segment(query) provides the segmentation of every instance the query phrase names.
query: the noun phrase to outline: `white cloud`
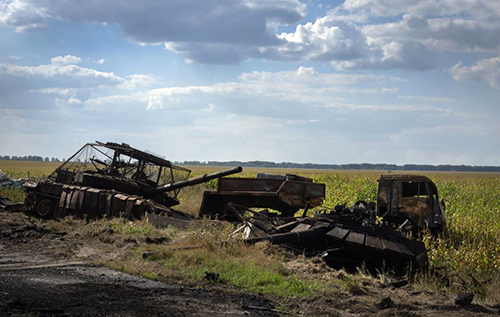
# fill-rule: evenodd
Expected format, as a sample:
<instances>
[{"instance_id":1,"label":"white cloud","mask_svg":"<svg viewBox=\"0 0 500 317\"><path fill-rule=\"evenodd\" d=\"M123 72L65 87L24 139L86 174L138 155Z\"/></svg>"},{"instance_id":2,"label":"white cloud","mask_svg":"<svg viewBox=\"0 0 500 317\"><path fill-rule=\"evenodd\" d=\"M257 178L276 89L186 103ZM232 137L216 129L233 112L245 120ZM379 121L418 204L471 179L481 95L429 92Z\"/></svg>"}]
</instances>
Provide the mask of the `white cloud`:
<instances>
[{"instance_id":1,"label":"white cloud","mask_svg":"<svg viewBox=\"0 0 500 317\"><path fill-rule=\"evenodd\" d=\"M396 94L412 85L403 78L353 73L325 73L309 66L292 70L275 72L253 72L241 74L236 80L197 86L169 87L147 90L119 90L117 83L110 89L92 87L87 89L55 86L32 89L28 93L14 94L12 101L16 106L8 109L0 107L0 133L10 137L2 139L2 148L12 154L18 145L7 140L14 138L28 149L42 149L39 144L57 144L57 155L64 156L83 143L93 139L125 142L162 153L175 153L168 159L229 160L260 160L339 163L383 161L393 163L469 163L478 164L491 161L499 155L494 150L479 152L478 147L491 149L498 145L498 130L494 118L461 111L455 103L451 109L443 104L441 97L407 96L400 97ZM146 77L126 75L125 79L148 82ZM297 144L303 144L314 151L297 151ZM37 106L23 109L20 105L34 101ZM464 152L485 154L472 157L460 156ZM72 149L61 149L60 144L67 144ZM44 77L34 77L41 82L49 81ZM57 107L43 107L44 103L57 105Z\"/></svg>"},{"instance_id":2,"label":"white cloud","mask_svg":"<svg viewBox=\"0 0 500 317\"><path fill-rule=\"evenodd\" d=\"M258 52L257 48L261 46L277 45L282 42L276 35L277 26L296 23L305 16L306 6L298 0L265 1L259 0L207 0L194 2L182 0L159 1L147 0L138 5L136 0L113 0L104 2L63 0L55 2L50 0L15 0L16 5L6 3L4 11L12 12L25 18L10 18L0 24L1 25L26 29L36 22L43 26L43 21L49 17L78 23L102 23L106 25L117 25L125 37L139 44L151 44L166 43L168 49L184 54L187 60L203 63L214 63L221 64L236 63L251 57Z\"/></svg>"},{"instance_id":3,"label":"white cloud","mask_svg":"<svg viewBox=\"0 0 500 317\"><path fill-rule=\"evenodd\" d=\"M499 1L461 0L347 0L314 21L300 23L306 15L306 5L298 0L267 1L263 0L208 0L195 3L183 0L161 1L146 0L139 7L134 0L113 0L105 2L63 0L55 2L48 0L0 0L0 25L23 30L41 27L48 18L80 23L84 22L118 26L122 35L138 44L147 45L162 45L167 49L182 55L187 63L233 64L252 59L261 59L275 61L328 61L337 69L386 69L429 70L435 68L441 55L450 51L466 53L484 52L496 54L500 51L500 7ZM294 32L280 32L280 27L296 25ZM106 59L99 59L96 63L103 64ZM77 61L66 61L73 64Z\"/></svg>"},{"instance_id":4,"label":"white cloud","mask_svg":"<svg viewBox=\"0 0 500 317\"><path fill-rule=\"evenodd\" d=\"M74 64L81 62L82 58L70 55L51 58L51 64L30 66L0 63L0 107L6 108L39 109L47 109L56 106L63 108L70 105L79 105L84 106L90 97L95 98L101 94L109 95L111 90L124 89L133 92L139 89L151 89L152 86L157 85L161 78L152 75L132 74L123 78L111 72L103 72L95 69L78 66Z\"/></svg>"},{"instance_id":5,"label":"white cloud","mask_svg":"<svg viewBox=\"0 0 500 317\"><path fill-rule=\"evenodd\" d=\"M58 56L51 59L51 63L53 64L62 65L71 65L76 64L74 65L81 63L82 59L80 57L69 55L65 55L67 56Z\"/></svg>"},{"instance_id":6,"label":"white cloud","mask_svg":"<svg viewBox=\"0 0 500 317\"><path fill-rule=\"evenodd\" d=\"M69 88L65 88L51 87L53 88L33 89L29 90L30 93L36 93L49 94L68 95L73 95L78 91L77 89Z\"/></svg>"},{"instance_id":7,"label":"white cloud","mask_svg":"<svg viewBox=\"0 0 500 317\"><path fill-rule=\"evenodd\" d=\"M474 64L470 66L462 66L462 62L460 62L455 65L448 70L452 77L456 81L483 81L488 83L492 88L500 89L500 56L487 59L483 59L478 61Z\"/></svg>"},{"instance_id":8,"label":"white cloud","mask_svg":"<svg viewBox=\"0 0 500 317\"><path fill-rule=\"evenodd\" d=\"M337 69L391 69L430 70L437 66L441 54L451 51L469 53L480 52L499 53L500 47L500 5L495 2L489 2L470 0L447 0L443 1L431 0L416 1L406 0L391 1L381 0L347 0L341 5L330 11L326 16L305 24L298 25L294 32L278 35L287 43L279 46L260 48L261 56L267 59L281 61L330 61ZM380 21L379 17L388 17Z\"/></svg>"},{"instance_id":9,"label":"white cloud","mask_svg":"<svg viewBox=\"0 0 500 317\"><path fill-rule=\"evenodd\" d=\"M76 65L54 64L34 66L25 66L10 64L0 64L0 75L5 74L17 77L21 77L34 78L34 77L55 79L60 80L69 80L74 82L80 80L85 80L85 86L106 85L123 83L126 80L108 72L103 72L88 68L81 67Z\"/></svg>"},{"instance_id":10,"label":"white cloud","mask_svg":"<svg viewBox=\"0 0 500 317\"><path fill-rule=\"evenodd\" d=\"M143 101L147 102L147 110L169 110L182 111L201 110L206 107L206 103L199 100L205 100L211 104L217 104L217 111L227 112L246 113L263 116L274 116L282 118L302 117L301 109L317 109L313 111L324 109L343 109L349 111L361 110L368 111L413 112L429 112L437 115L454 113L450 109L428 106L394 104L378 105L357 104L344 101L349 95L378 94L394 94L400 90L396 87L384 87L387 82L402 82L402 78L375 75L332 73L319 73L313 68L300 67L296 70L274 72L254 72L241 74L238 81L221 83L208 86L171 87L154 89L142 94L137 94ZM228 105L228 99L236 103L240 107ZM374 86L370 88L349 87L363 85ZM270 103L275 105L271 108L265 105Z\"/></svg>"},{"instance_id":11,"label":"white cloud","mask_svg":"<svg viewBox=\"0 0 500 317\"><path fill-rule=\"evenodd\" d=\"M425 103L458 103L457 99L447 97L443 97L423 96L406 96L400 95L399 94L398 99L409 100L416 100L421 101Z\"/></svg>"},{"instance_id":12,"label":"white cloud","mask_svg":"<svg viewBox=\"0 0 500 317\"><path fill-rule=\"evenodd\" d=\"M324 17L316 20L313 24L309 22L303 25L298 25L294 33L280 33L279 38L285 40L287 44L275 47L261 48L261 52L265 58L290 61L313 60L325 61L338 60L350 60L358 58L364 55L367 48L366 39L355 25L348 22L335 21L328 17Z\"/></svg>"},{"instance_id":13,"label":"white cloud","mask_svg":"<svg viewBox=\"0 0 500 317\"><path fill-rule=\"evenodd\" d=\"M152 75L140 74L134 74L126 77L126 81L122 84L118 86L118 88L131 90L139 88L139 87L150 86L156 83L161 79L157 77Z\"/></svg>"},{"instance_id":14,"label":"white cloud","mask_svg":"<svg viewBox=\"0 0 500 317\"><path fill-rule=\"evenodd\" d=\"M18 32L23 32L25 31L42 29L45 27L44 18L47 17L45 10L37 6L36 7L25 1L19 0L8 1L2 0L0 3L0 26L10 27L14 28Z\"/></svg>"},{"instance_id":15,"label":"white cloud","mask_svg":"<svg viewBox=\"0 0 500 317\"><path fill-rule=\"evenodd\" d=\"M83 102L80 100L76 98L69 98L68 100L68 104L73 105L81 105Z\"/></svg>"}]
</instances>

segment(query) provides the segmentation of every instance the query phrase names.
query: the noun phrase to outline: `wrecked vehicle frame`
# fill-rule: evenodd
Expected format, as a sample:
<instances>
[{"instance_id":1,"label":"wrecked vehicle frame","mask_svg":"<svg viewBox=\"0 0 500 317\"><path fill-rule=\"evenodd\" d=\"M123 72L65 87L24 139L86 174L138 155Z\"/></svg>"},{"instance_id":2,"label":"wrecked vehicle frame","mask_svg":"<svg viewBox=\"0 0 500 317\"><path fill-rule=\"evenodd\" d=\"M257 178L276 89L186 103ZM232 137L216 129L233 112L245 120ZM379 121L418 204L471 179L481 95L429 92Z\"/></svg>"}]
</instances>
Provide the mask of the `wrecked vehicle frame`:
<instances>
[{"instance_id":1,"label":"wrecked vehicle frame","mask_svg":"<svg viewBox=\"0 0 500 317\"><path fill-rule=\"evenodd\" d=\"M86 144L52 173L47 180L36 182L27 182L22 186L26 192L25 207L26 211L32 215L44 218L62 218L67 215L84 216L94 218L106 216L111 217L142 218L146 213L155 214L161 213L187 219L192 219L189 215L176 211L172 207L179 204L178 195L181 188L202 183L214 179L241 172L242 168L238 167L224 171L204 175L192 178L188 178L191 172L189 169L173 164L169 161L157 155L137 149L125 144L95 142Z\"/></svg>"}]
</instances>

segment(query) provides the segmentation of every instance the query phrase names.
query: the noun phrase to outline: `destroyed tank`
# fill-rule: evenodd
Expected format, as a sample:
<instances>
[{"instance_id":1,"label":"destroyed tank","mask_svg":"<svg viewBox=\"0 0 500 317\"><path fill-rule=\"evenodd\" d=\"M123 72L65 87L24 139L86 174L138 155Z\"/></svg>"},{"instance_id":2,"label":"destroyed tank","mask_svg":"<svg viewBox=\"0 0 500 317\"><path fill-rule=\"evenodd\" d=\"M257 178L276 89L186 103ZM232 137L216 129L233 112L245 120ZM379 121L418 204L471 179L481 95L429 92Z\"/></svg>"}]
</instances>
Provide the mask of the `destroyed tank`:
<instances>
[{"instance_id":1,"label":"destroyed tank","mask_svg":"<svg viewBox=\"0 0 500 317\"><path fill-rule=\"evenodd\" d=\"M86 144L52 173L47 180L36 182L26 182L23 186L26 193L25 206L26 212L38 217L59 219L67 215L84 216L91 218L110 217L142 218L146 213L188 216L171 208L179 204L178 194L183 187L191 186L221 177L241 172L243 168L239 167L224 171L190 178L190 170L174 164L158 155L136 149L127 144L94 142Z\"/></svg>"}]
</instances>

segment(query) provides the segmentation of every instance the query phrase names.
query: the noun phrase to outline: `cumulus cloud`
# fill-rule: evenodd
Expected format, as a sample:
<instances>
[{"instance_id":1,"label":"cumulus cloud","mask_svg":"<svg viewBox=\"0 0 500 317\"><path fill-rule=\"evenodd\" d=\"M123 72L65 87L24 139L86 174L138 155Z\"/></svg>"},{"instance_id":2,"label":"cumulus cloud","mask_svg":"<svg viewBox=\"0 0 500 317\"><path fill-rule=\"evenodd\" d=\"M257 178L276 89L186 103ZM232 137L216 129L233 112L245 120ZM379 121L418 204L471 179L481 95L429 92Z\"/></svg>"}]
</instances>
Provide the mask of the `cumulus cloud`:
<instances>
[{"instance_id":1,"label":"cumulus cloud","mask_svg":"<svg viewBox=\"0 0 500 317\"><path fill-rule=\"evenodd\" d=\"M335 21L328 17L317 19L314 23L307 22L306 24L297 26L295 32L289 33L281 33L278 37L287 43L278 47L261 48L260 52L266 58L274 60L299 61L306 60L329 61L334 60L350 60L358 58L366 54L367 47L366 38L355 25L347 22Z\"/></svg>"},{"instance_id":2,"label":"cumulus cloud","mask_svg":"<svg viewBox=\"0 0 500 317\"><path fill-rule=\"evenodd\" d=\"M266 117L299 118L304 116L303 110L307 109L306 113L314 109L319 112L323 109L363 110L374 111L409 112L430 111L436 113L444 113L450 110L437 107L395 104L391 105L378 105L356 104L345 101L353 95L372 94L394 94L398 92L398 88L384 86L388 84L394 84L404 82L403 78L374 75L334 73L321 73L310 67L300 67L296 70L273 72L254 72L241 74L238 81L221 83L207 86L194 86L161 88L150 90L142 95L143 102L147 102L146 110L202 110L206 108L207 103L218 105L208 110L253 114ZM273 107L266 106L273 103Z\"/></svg>"},{"instance_id":3,"label":"cumulus cloud","mask_svg":"<svg viewBox=\"0 0 500 317\"><path fill-rule=\"evenodd\" d=\"M10 27L14 28L18 32L23 32L25 31L42 29L45 27L44 20L47 15L44 9L37 6L32 5L27 2L20 0L6 1L2 0L0 3L0 26Z\"/></svg>"},{"instance_id":4,"label":"cumulus cloud","mask_svg":"<svg viewBox=\"0 0 500 317\"><path fill-rule=\"evenodd\" d=\"M487 59L483 59L478 61L474 64L469 66L462 66L462 62L460 62L455 65L448 70L452 77L456 81L476 81L481 82L483 81L489 84L492 88L500 89L500 56Z\"/></svg>"},{"instance_id":5,"label":"cumulus cloud","mask_svg":"<svg viewBox=\"0 0 500 317\"><path fill-rule=\"evenodd\" d=\"M118 88L125 89L130 89L128 90L136 89L140 87L150 86L156 83L161 79L157 77L152 75L140 74L134 74L126 77L126 81L122 84L118 86Z\"/></svg>"},{"instance_id":6,"label":"cumulus cloud","mask_svg":"<svg viewBox=\"0 0 500 317\"><path fill-rule=\"evenodd\" d=\"M276 36L276 30L279 26L296 23L305 16L306 6L298 0L265 1L261 0L220 0L190 1L180 0L162 1L150 0L142 1L139 6L135 0L115 0L103 2L62 0L56 2L49 0L15 0L11 2L2 0L0 12L5 12L0 21L0 25L22 29L27 29L41 26L48 17L79 23L86 22L92 23L96 22L117 25L124 36L133 41L144 44L166 43L165 48L184 54L189 61L221 64L236 63L251 57L257 52L258 47L277 45L283 42Z\"/></svg>"},{"instance_id":7,"label":"cumulus cloud","mask_svg":"<svg viewBox=\"0 0 500 317\"><path fill-rule=\"evenodd\" d=\"M419 1L401 0L396 1L376 0L347 1L329 12L325 17L319 18L316 21L298 25L294 32L279 35L286 43L279 46L261 48L262 57L273 60L298 61L330 61L335 68L342 69L354 68L361 69L392 69L427 70L435 68L439 61L440 54L444 52L499 52L500 45L500 5L473 1L466 2L457 0L436 1L432 0Z\"/></svg>"},{"instance_id":8,"label":"cumulus cloud","mask_svg":"<svg viewBox=\"0 0 500 317\"><path fill-rule=\"evenodd\" d=\"M170 159L228 160L232 159L288 161L345 162L379 160L393 163L424 162L430 157L435 159L434 163L451 163L431 155L439 147L441 152L445 143L450 156L473 150L480 144L489 149L498 143L498 131L490 128L497 125L492 118L476 117L467 112L461 112L458 105L438 96L401 96L400 91L411 85L404 78L349 72L326 73L311 67L301 67L291 70L274 72L264 71L243 73L236 80L202 85L148 89L149 85L161 87L162 79L139 75L124 76L120 82L106 86L100 85L84 89L71 82L69 87L63 86L63 79L54 86L38 87L32 81L27 87L23 82L24 92L0 97L0 133L10 136L3 139L2 148L12 154L19 145L19 140L29 149L44 149L39 144L67 144L75 148L90 139L124 141L163 153L179 153ZM48 85L49 78L25 71L9 78L8 82L18 78L28 78ZM455 163L470 163L487 162L480 158L459 158ZM128 81L142 88L129 90L117 88ZM314 157L310 156L311 151L297 151L297 144L303 144L314 152ZM443 137L441 131L453 131L453 136ZM61 157L71 150L58 147ZM468 140L454 147L453 139ZM488 159L497 158L497 153L486 155ZM57 67L80 66L49 64ZM442 123L455 128L445 130ZM482 136L479 141L474 138L478 135ZM8 141L15 138L16 143Z\"/></svg>"},{"instance_id":9,"label":"cumulus cloud","mask_svg":"<svg viewBox=\"0 0 500 317\"><path fill-rule=\"evenodd\" d=\"M181 0L164 1L146 0L139 5L133 0L113 0L104 2L60 0L56 2L49 0L0 0L0 25L14 28L19 31L41 28L48 19L58 19L78 23L101 23L105 25L116 25L124 37L139 44L148 45L161 45L166 49L182 55L188 63L235 64L251 59L262 59L270 61L302 62L307 61L329 62L337 69L399 69L423 71L435 69L442 55L449 52L498 54L500 47L500 3L496 1L464 0L395 0L346 0L325 14L312 21L303 21L307 7L298 0L267 1L263 0L210 0L194 2ZM63 56L53 63L75 65L79 63L70 56ZM102 59L95 62L101 64L106 60ZM283 32L283 26L290 27Z\"/></svg>"},{"instance_id":10,"label":"cumulus cloud","mask_svg":"<svg viewBox=\"0 0 500 317\"><path fill-rule=\"evenodd\" d=\"M0 75L8 75L16 77L33 78L41 78L52 79L64 83L69 84L68 81L73 83L82 82L83 87L93 86L119 84L126 81L122 78L117 76L113 73L107 72L102 72L94 69L82 67L72 64L56 63L61 60L77 60L80 58L71 57L67 59L64 57L57 57L55 63L45 65L33 66L26 66L11 64L0 64Z\"/></svg>"},{"instance_id":11,"label":"cumulus cloud","mask_svg":"<svg viewBox=\"0 0 500 317\"><path fill-rule=\"evenodd\" d=\"M78 64L82 61L80 57L78 57L70 55L65 55L67 56L58 56L51 59L51 63L54 64L65 65L74 64Z\"/></svg>"},{"instance_id":12,"label":"cumulus cloud","mask_svg":"<svg viewBox=\"0 0 500 317\"><path fill-rule=\"evenodd\" d=\"M44 109L56 106L63 107L68 106L83 105L91 96L100 91L108 89L118 89L131 91L142 89L149 89L161 79L153 75L139 74L132 74L125 77L118 76L111 72L105 72L94 69L75 65L81 62L82 58L70 55L53 57L50 64L30 66L4 63L0 63L0 107L7 108L35 108Z\"/></svg>"}]
</instances>

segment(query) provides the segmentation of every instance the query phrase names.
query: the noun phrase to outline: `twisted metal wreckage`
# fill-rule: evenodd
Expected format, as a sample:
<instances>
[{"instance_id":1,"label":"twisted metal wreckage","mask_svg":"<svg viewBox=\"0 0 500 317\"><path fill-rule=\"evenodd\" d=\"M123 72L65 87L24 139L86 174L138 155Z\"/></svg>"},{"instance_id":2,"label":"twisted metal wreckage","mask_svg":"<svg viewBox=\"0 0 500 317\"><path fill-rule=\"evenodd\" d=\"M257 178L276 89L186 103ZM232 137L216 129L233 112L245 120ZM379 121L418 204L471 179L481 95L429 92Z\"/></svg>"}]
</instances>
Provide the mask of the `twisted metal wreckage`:
<instances>
[{"instance_id":1,"label":"twisted metal wreckage","mask_svg":"<svg viewBox=\"0 0 500 317\"><path fill-rule=\"evenodd\" d=\"M421 240L414 238L423 228L435 233L445 229L445 217L444 202L439 200L436 186L428 177L416 175L382 175L379 180L377 203L360 201L350 208L343 204L331 209L319 209L313 216L306 216L311 209L322 205L325 197L325 184L314 183L312 179L291 174L283 175L259 173L256 178L224 178L242 171L241 167L190 178L191 170L173 164L160 156L136 149L126 144L94 142L86 144L52 173L46 181L26 181L23 186L26 192L25 211L34 216L59 219L68 215L96 218L101 217L123 217L131 219L141 219L146 213L152 216L147 218L157 224L191 221L193 217L171 208L179 204L178 195L182 188L218 179L217 191L205 191L198 218L211 218L233 222L236 226L235 233L242 232L246 243L268 241L273 244L282 244L298 253L310 256L320 256L332 267L355 267L363 263L369 268L379 269L385 267L401 272L427 267L427 259L425 245ZM300 218L293 216L302 209ZM280 213L269 212L270 208Z\"/></svg>"}]
</instances>

